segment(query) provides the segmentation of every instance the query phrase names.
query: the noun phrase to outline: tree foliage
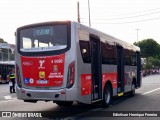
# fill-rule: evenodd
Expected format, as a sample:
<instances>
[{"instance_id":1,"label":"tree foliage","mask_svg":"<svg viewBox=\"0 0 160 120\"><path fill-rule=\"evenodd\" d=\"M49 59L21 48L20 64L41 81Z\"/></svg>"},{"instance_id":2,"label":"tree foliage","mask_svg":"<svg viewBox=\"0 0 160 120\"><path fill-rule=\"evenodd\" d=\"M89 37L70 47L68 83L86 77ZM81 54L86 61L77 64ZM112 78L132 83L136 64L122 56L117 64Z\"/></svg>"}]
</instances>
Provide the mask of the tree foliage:
<instances>
[{"instance_id":1,"label":"tree foliage","mask_svg":"<svg viewBox=\"0 0 160 120\"><path fill-rule=\"evenodd\" d=\"M141 53L142 57L146 57L144 58L151 57L155 57L159 56L160 52L160 46L155 40L151 39L145 39L136 43L133 43L136 45L140 47L141 51Z\"/></svg>"},{"instance_id":2,"label":"tree foliage","mask_svg":"<svg viewBox=\"0 0 160 120\"><path fill-rule=\"evenodd\" d=\"M140 47L141 51L141 56L142 58L146 58L147 60L146 64L144 66L145 69L160 68L160 46L155 40L151 39L144 39L144 40L137 42L134 43L134 45L136 45Z\"/></svg>"},{"instance_id":3,"label":"tree foliage","mask_svg":"<svg viewBox=\"0 0 160 120\"><path fill-rule=\"evenodd\" d=\"M7 42L2 39L4 38L0 38L0 43L5 43Z\"/></svg>"},{"instance_id":4,"label":"tree foliage","mask_svg":"<svg viewBox=\"0 0 160 120\"><path fill-rule=\"evenodd\" d=\"M152 69L153 67L152 63L150 62L146 62L148 63L144 65L144 69Z\"/></svg>"}]
</instances>

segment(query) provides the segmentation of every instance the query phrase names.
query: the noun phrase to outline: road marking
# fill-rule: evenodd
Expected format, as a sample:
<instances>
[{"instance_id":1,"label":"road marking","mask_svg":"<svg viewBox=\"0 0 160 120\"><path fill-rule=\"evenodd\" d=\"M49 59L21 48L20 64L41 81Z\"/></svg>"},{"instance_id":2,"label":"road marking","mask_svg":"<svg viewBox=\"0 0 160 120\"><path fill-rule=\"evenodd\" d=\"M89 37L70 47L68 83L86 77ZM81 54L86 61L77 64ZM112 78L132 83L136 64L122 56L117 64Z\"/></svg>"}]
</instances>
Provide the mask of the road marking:
<instances>
[{"instance_id":1,"label":"road marking","mask_svg":"<svg viewBox=\"0 0 160 120\"><path fill-rule=\"evenodd\" d=\"M9 95L3 97L6 99L14 99Z\"/></svg>"},{"instance_id":2,"label":"road marking","mask_svg":"<svg viewBox=\"0 0 160 120\"><path fill-rule=\"evenodd\" d=\"M11 101L15 101L16 99L17 98L12 98L14 99L4 101L0 101L0 105L2 103L6 103Z\"/></svg>"},{"instance_id":3,"label":"road marking","mask_svg":"<svg viewBox=\"0 0 160 120\"><path fill-rule=\"evenodd\" d=\"M144 93L141 94L144 95L151 93L160 89L160 88L158 88Z\"/></svg>"}]
</instances>

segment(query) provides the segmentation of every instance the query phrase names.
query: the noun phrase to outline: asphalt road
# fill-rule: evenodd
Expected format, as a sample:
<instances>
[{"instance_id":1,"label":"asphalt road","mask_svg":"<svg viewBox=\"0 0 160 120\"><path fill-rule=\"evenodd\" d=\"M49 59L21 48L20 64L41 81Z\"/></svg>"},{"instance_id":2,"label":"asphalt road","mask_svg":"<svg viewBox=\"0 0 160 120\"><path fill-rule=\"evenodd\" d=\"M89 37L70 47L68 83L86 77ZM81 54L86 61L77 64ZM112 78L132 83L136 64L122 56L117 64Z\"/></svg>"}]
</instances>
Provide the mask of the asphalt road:
<instances>
[{"instance_id":1,"label":"asphalt road","mask_svg":"<svg viewBox=\"0 0 160 120\"><path fill-rule=\"evenodd\" d=\"M52 102L40 102L42 101L35 103L26 103L20 100L16 100L16 95L15 93L11 94L9 93L9 89L8 84L0 84L0 111L14 111L33 112L33 111L42 113L43 120L44 119L60 119L73 120L77 119L84 120L93 119L116 120L133 120L137 119L144 120L159 120L160 118L160 117L121 117L119 116L130 114L128 113L133 114L138 113L135 115L143 115L144 113L148 114L151 113L155 113L151 115L156 115L156 114L160 115L160 103L159 105L160 95L160 75L154 75L143 78L143 84L141 88L137 90L136 91L136 95L133 97L124 96L114 100L111 106L107 108L102 108L98 105L79 105L75 103L73 106L69 107L60 107L55 104ZM117 115L113 117L113 113L114 115L119 114L118 118ZM9 119L13 119L17 120L17 118L11 118ZM2 118L7 120L9 118ZM29 119L27 118L20 118L23 119Z\"/></svg>"}]
</instances>

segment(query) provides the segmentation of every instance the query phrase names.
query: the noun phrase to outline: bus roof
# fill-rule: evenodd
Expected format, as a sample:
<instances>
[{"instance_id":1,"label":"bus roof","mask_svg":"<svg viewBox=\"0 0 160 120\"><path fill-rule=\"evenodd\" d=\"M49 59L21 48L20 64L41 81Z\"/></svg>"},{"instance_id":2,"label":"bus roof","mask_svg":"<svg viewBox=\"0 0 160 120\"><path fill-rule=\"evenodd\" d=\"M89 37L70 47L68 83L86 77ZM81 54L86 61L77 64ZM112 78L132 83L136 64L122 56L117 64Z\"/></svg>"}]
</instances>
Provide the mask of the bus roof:
<instances>
[{"instance_id":1,"label":"bus roof","mask_svg":"<svg viewBox=\"0 0 160 120\"><path fill-rule=\"evenodd\" d=\"M104 37L106 40L107 41L115 44L118 45L122 46L123 48L130 49L134 51L140 51L140 48L139 47L134 45L130 43L128 43L119 39L105 33L97 30L93 28L91 28L89 27L76 22L72 21L73 24L77 24L77 25L81 27L79 28L81 28L88 31L92 34L95 34L99 36L97 37Z\"/></svg>"}]
</instances>

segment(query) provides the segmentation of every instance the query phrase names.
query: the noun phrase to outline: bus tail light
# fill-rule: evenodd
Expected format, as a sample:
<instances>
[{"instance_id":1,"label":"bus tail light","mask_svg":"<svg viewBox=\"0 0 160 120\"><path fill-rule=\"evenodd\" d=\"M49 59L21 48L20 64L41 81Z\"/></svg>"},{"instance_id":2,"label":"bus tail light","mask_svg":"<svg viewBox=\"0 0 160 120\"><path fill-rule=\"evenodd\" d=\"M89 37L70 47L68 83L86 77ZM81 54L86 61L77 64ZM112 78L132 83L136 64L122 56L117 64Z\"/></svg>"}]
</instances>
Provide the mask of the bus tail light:
<instances>
[{"instance_id":1,"label":"bus tail light","mask_svg":"<svg viewBox=\"0 0 160 120\"><path fill-rule=\"evenodd\" d=\"M75 61L73 61L69 66L68 72L67 83L67 88L71 88L72 87L74 83L75 69Z\"/></svg>"},{"instance_id":2,"label":"bus tail light","mask_svg":"<svg viewBox=\"0 0 160 120\"><path fill-rule=\"evenodd\" d=\"M22 85L21 80L20 71L18 65L16 63L16 80L17 78L16 82L17 80L17 84L21 89Z\"/></svg>"}]
</instances>

